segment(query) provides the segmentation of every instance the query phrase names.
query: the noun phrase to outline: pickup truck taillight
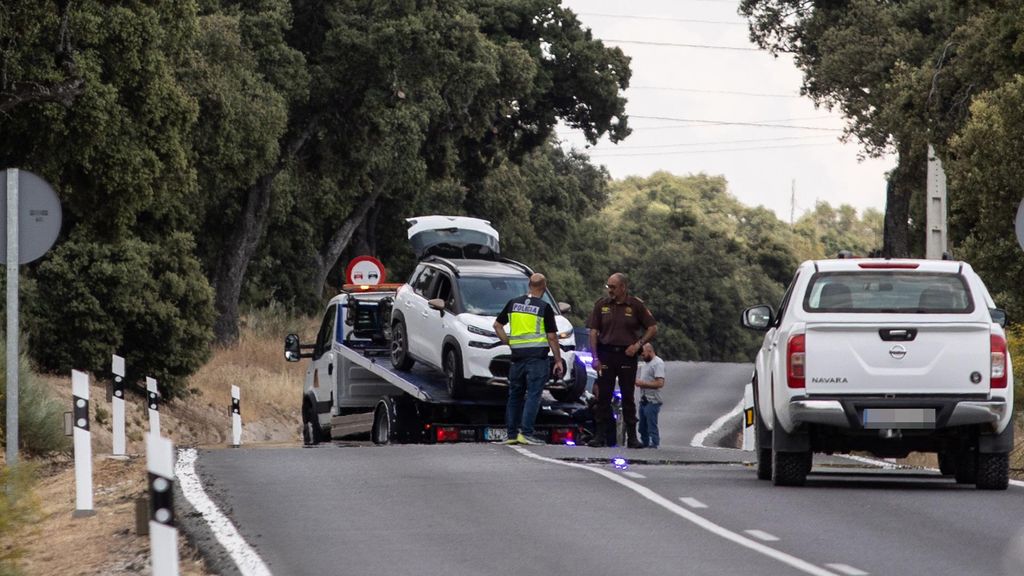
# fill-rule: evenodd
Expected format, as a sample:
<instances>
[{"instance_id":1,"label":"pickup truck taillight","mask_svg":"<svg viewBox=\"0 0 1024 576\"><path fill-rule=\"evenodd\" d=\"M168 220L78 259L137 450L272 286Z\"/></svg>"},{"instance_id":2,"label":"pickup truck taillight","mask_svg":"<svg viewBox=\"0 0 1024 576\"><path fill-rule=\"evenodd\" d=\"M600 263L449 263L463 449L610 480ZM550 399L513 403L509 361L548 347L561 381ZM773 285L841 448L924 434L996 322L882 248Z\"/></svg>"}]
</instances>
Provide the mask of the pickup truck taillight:
<instances>
[{"instance_id":1,"label":"pickup truck taillight","mask_svg":"<svg viewBox=\"0 0 1024 576\"><path fill-rule=\"evenodd\" d=\"M791 337L788 342L787 351L787 384L789 388L805 388L805 334L799 334Z\"/></svg>"},{"instance_id":2,"label":"pickup truck taillight","mask_svg":"<svg viewBox=\"0 0 1024 576\"><path fill-rule=\"evenodd\" d=\"M1001 336L994 334L990 335L991 348L991 369L990 388L1006 388L1008 383L1007 370L1007 347L1006 340Z\"/></svg>"}]
</instances>

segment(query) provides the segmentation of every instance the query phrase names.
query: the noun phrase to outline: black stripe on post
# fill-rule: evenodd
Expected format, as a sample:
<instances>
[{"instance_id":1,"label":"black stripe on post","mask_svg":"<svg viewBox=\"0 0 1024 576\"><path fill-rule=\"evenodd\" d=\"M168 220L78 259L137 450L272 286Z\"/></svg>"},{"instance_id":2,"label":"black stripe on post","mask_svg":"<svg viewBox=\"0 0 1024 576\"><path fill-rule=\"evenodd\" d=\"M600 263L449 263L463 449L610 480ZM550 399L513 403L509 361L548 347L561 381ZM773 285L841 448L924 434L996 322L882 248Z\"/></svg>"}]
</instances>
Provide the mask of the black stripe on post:
<instances>
[{"instance_id":1,"label":"black stripe on post","mask_svg":"<svg viewBox=\"0 0 1024 576\"><path fill-rule=\"evenodd\" d=\"M232 405L231 409L233 415L234 414L240 415L240 400L236 398L232 398Z\"/></svg>"},{"instance_id":2,"label":"black stripe on post","mask_svg":"<svg viewBox=\"0 0 1024 576\"><path fill-rule=\"evenodd\" d=\"M81 429L85 431L89 431L89 400L80 397L73 396L74 427Z\"/></svg>"},{"instance_id":3,"label":"black stripe on post","mask_svg":"<svg viewBox=\"0 0 1024 576\"><path fill-rule=\"evenodd\" d=\"M159 395L154 392L148 392L148 397L149 409L156 411L159 411Z\"/></svg>"},{"instance_id":4,"label":"black stripe on post","mask_svg":"<svg viewBox=\"0 0 1024 576\"><path fill-rule=\"evenodd\" d=\"M173 504L173 480L153 473L149 472L148 476L150 491L150 520L157 522L159 524L171 527L176 526Z\"/></svg>"}]
</instances>

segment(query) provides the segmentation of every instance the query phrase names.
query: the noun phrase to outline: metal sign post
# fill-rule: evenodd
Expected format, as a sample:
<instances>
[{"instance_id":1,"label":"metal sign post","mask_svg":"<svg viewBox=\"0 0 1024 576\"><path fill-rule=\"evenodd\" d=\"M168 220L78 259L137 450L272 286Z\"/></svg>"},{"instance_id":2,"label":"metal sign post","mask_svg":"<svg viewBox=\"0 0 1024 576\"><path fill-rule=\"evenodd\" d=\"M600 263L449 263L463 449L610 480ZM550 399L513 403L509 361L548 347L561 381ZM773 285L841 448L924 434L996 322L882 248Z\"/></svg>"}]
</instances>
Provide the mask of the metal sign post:
<instances>
[{"instance_id":1,"label":"metal sign post","mask_svg":"<svg viewBox=\"0 0 1024 576\"><path fill-rule=\"evenodd\" d=\"M161 437L156 433L151 433L146 436L147 448L147 463L149 482L150 509L149 528L151 551L152 572L154 576L177 576L179 569L177 541L177 531L173 505L174 463L174 453L173 442L168 438Z\"/></svg>"},{"instance_id":2,"label":"metal sign post","mask_svg":"<svg viewBox=\"0 0 1024 576\"><path fill-rule=\"evenodd\" d=\"M112 367L111 371L113 375L112 392L111 402L113 415L112 430L113 435L112 442L112 453L114 457L126 457L125 418L125 386L124 382L125 376L125 361L123 357L116 355L112 355Z\"/></svg>"},{"instance_id":3,"label":"metal sign post","mask_svg":"<svg viewBox=\"0 0 1024 576\"><path fill-rule=\"evenodd\" d=\"M6 267L7 294L6 305L7 316L6 329L6 374L7 430L6 461L8 466L16 465L18 457L19 433L18 427L19 391L18 371L19 365L19 305L18 220L18 188L19 174L17 169L11 169L7 171L6 186L7 190L6 207L6 246L7 250Z\"/></svg>"},{"instance_id":4,"label":"metal sign post","mask_svg":"<svg viewBox=\"0 0 1024 576\"><path fill-rule=\"evenodd\" d=\"M73 410L74 428L73 434L76 486L76 508L73 514L75 518L95 515L93 508L91 433L89 423L89 375L73 369L72 374Z\"/></svg>"},{"instance_id":5,"label":"metal sign post","mask_svg":"<svg viewBox=\"0 0 1024 576\"><path fill-rule=\"evenodd\" d=\"M160 436L160 426L159 409L160 395L158 389L158 382L153 378L146 376L148 403L148 411L150 427L150 433Z\"/></svg>"},{"instance_id":6,"label":"metal sign post","mask_svg":"<svg viewBox=\"0 0 1024 576\"><path fill-rule=\"evenodd\" d=\"M241 432L242 430L240 412L240 388L235 385L231 386L232 405L231 409L232 415L232 446L238 448L241 444Z\"/></svg>"}]
</instances>

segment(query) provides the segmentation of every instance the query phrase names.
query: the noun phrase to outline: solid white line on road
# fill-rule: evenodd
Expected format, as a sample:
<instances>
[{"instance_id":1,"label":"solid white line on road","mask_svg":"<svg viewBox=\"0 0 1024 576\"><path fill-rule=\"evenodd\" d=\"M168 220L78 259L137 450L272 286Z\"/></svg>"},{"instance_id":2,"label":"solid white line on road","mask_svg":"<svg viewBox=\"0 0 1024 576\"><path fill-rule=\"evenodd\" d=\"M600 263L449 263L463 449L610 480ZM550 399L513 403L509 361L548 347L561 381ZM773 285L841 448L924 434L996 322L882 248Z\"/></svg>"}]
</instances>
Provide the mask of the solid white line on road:
<instances>
[{"instance_id":1,"label":"solid white line on road","mask_svg":"<svg viewBox=\"0 0 1024 576\"><path fill-rule=\"evenodd\" d=\"M207 495L194 469L197 453L195 449L184 449L179 451L175 473L182 491L188 501L205 520L219 543L229 554L242 576L270 576L271 573L260 557L243 538L229 519L225 517Z\"/></svg>"},{"instance_id":2,"label":"solid white line on road","mask_svg":"<svg viewBox=\"0 0 1024 576\"><path fill-rule=\"evenodd\" d=\"M647 478L644 475L637 472L629 471L624 471L623 474L632 478L637 479L643 479Z\"/></svg>"},{"instance_id":3,"label":"solid white line on road","mask_svg":"<svg viewBox=\"0 0 1024 576\"><path fill-rule=\"evenodd\" d=\"M773 535L763 531L754 529L752 530L745 530L746 533L760 540L765 541L779 541L779 538Z\"/></svg>"},{"instance_id":4,"label":"solid white line on road","mask_svg":"<svg viewBox=\"0 0 1024 576\"><path fill-rule=\"evenodd\" d=\"M707 505L696 499L691 497L681 497L679 500L691 508L698 509L707 508Z\"/></svg>"},{"instance_id":5,"label":"solid white line on road","mask_svg":"<svg viewBox=\"0 0 1024 576\"><path fill-rule=\"evenodd\" d=\"M848 565L842 564L831 563L825 565L828 567L844 574L848 576L868 576L869 573Z\"/></svg>"},{"instance_id":6,"label":"solid white line on road","mask_svg":"<svg viewBox=\"0 0 1024 576\"><path fill-rule=\"evenodd\" d=\"M575 468L598 474L633 491L639 495L703 529L730 541L793 567L805 573L817 576L838 576L836 573L786 553L767 546L716 524L705 518L673 502L650 489L634 482L610 470L600 468L596 469L580 464L558 460L537 455L527 449L517 446L511 447L521 454L533 459L557 465Z\"/></svg>"},{"instance_id":7,"label":"solid white line on road","mask_svg":"<svg viewBox=\"0 0 1024 576\"><path fill-rule=\"evenodd\" d=\"M741 397L740 402L729 412L721 416L708 427L694 436L691 441L691 446L701 448L719 448L721 447L705 446L704 443L708 436L714 433L724 426L730 419L739 417L743 410L743 401Z\"/></svg>"}]
</instances>

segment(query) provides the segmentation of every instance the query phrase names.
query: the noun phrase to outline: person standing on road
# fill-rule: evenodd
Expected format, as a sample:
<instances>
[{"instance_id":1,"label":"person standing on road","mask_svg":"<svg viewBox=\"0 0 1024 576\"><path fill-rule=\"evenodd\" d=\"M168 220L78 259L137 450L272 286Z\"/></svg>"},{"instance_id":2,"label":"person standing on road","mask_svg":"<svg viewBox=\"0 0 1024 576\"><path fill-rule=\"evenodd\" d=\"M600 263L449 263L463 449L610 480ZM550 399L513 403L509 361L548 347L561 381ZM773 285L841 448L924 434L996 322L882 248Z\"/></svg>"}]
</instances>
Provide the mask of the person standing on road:
<instances>
[{"instance_id":1,"label":"person standing on road","mask_svg":"<svg viewBox=\"0 0 1024 576\"><path fill-rule=\"evenodd\" d=\"M597 372L598 404L595 416L597 428L595 438L587 445L594 447L606 446L607 427L612 419L611 399L617 380L621 392L623 418L627 436L627 445L630 449L643 447L636 437L637 416L634 395L638 356L644 345L654 338L657 332L656 320L641 299L628 295L628 279L625 274L616 272L609 277L605 286L609 295L597 300L587 323L590 333L590 344L594 355L593 364Z\"/></svg>"},{"instance_id":2,"label":"person standing on road","mask_svg":"<svg viewBox=\"0 0 1024 576\"><path fill-rule=\"evenodd\" d=\"M508 397L506 410L507 444L522 444L537 445L547 443L534 436L534 424L540 405L540 400L545 384L552 374L548 358L549 350L554 357L554 376L559 379L564 371L557 335L557 328L553 307L543 299L546 289L546 278L540 273L530 275L527 294L510 300L495 320L493 327L500 341L511 347L511 362L508 379ZM509 333L505 332L504 325L510 325Z\"/></svg>"},{"instance_id":3,"label":"person standing on road","mask_svg":"<svg viewBox=\"0 0 1024 576\"><path fill-rule=\"evenodd\" d=\"M643 447L657 449L660 444L660 435L658 427L658 417L663 402L658 391L665 385L665 370L664 361L656 355L652 344L646 343L643 347L641 355L643 362L639 367L636 385L641 391L639 414L639 429L640 441Z\"/></svg>"}]
</instances>

